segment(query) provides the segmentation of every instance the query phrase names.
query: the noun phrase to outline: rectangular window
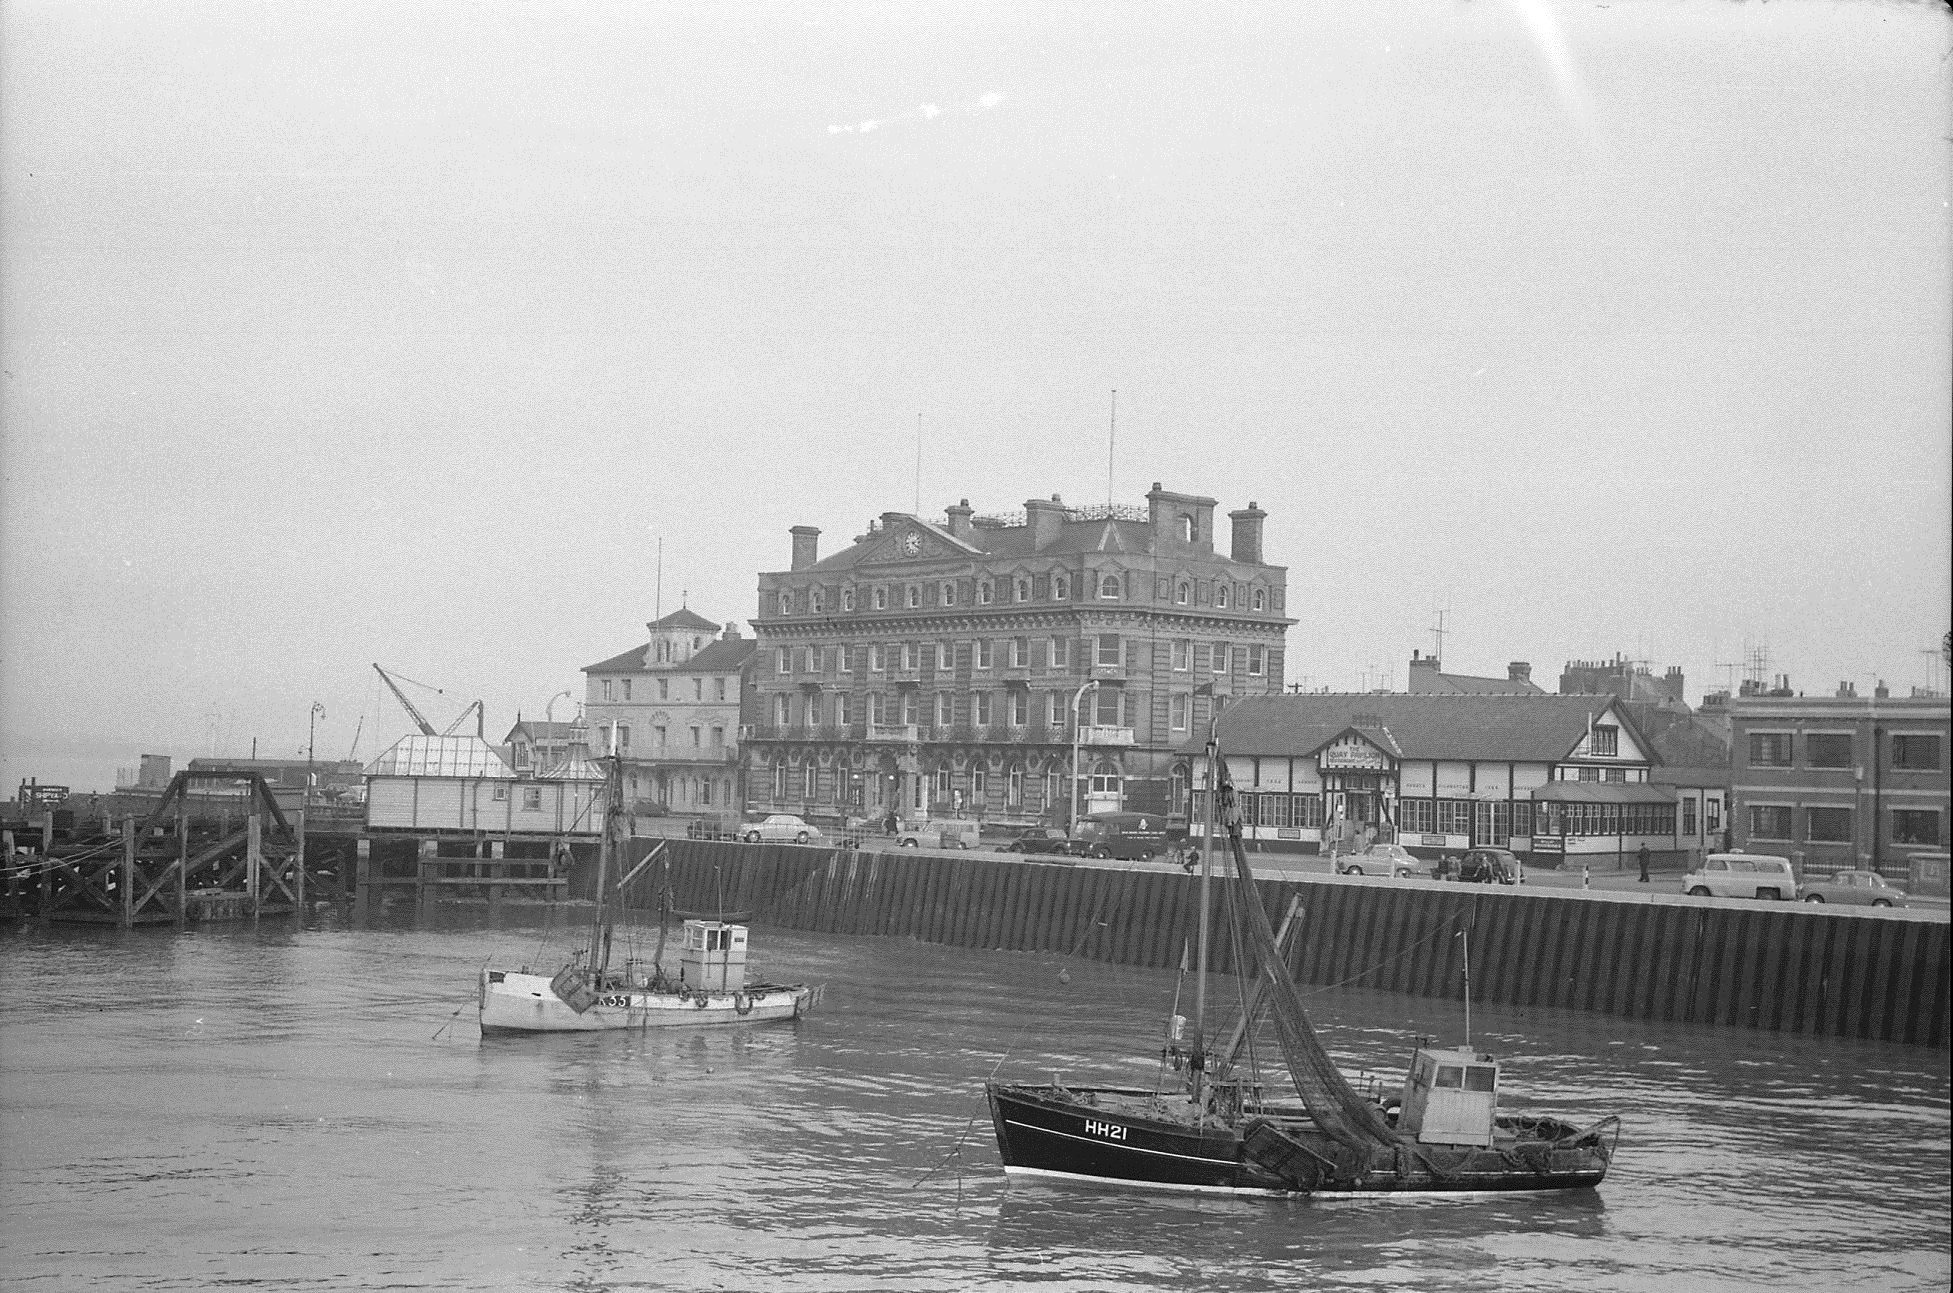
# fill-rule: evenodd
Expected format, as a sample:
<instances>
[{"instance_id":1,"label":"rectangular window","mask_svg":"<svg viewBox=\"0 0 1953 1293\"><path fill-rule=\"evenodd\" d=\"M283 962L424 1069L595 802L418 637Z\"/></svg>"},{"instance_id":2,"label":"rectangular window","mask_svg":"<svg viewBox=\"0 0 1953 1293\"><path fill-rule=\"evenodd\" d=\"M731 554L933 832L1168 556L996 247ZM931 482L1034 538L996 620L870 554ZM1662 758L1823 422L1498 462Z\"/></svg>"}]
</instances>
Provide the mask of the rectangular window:
<instances>
[{"instance_id":1,"label":"rectangular window","mask_svg":"<svg viewBox=\"0 0 1953 1293\"><path fill-rule=\"evenodd\" d=\"M726 678L721 677L716 680L716 700L723 703L727 698L727 690L728 682Z\"/></svg>"},{"instance_id":2,"label":"rectangular window","mask_svg":"<svg viewBox=\"0 0 1953 1293\"><path fill-rule=\"evenodd\" d=\"M525 811L540 811L542 806L541 787L532 787L524 788L523 801L523 807Z\"/></svg>"},{"instance_id":3,"label":"rectangular window","mask_svg":"<svg viewBox=\"0 0 1953 1293\"><path fill-rule=\"evenodd\" d=\"M1010 667L1015 668L1023 668L1029 666L1029 643L1027 638L1012 638L1010 642Z\"/></svg>"},{"instance_id":4,"label":"rectangular window","mask_svg":"<svg viewBox=\"0 0 1953 1293\"><path fill-rule=\"evenodd\" d=\"M836 668L839 673L847 674L853 672L852 665L854 655L852 649L849 645L841 645L836 648ZM725 699L722 693L721 699Z\"/></svg>"},{"instance_id":5,"label":"rectangular window","mask_svg":"<svg viewBox=\"0 0 1953 1293\"><path fill-rule=\"evenodd\" d=\"M988 670L994 667L994 643L987 639L978 639L975 645L975 659L974 668L982 670Z\"/></svg>"},{"instance_id":6,"label":"rectangular window","mask_svg":"<svg viewBox=\"0 0 1953 1293\"><path fill-rule=\"evenodd\" d=\"M658 753L662 754L666 748L667 730L664 726L654 726L654 747Z\"/></svg>"},{"instance_id":7,"label":"rectangular window","mask_svg":"<svg viewBox=\"0 0 1953 1293\"><path fill-rule=\"evenodd\" d=\"M658 697L661 702L669 699L669 683L667 679L658 679Z\"/></svg>"},{"instance_id":8,"label":"rectangular window","mask_svg":"<svg viewBox=\"0 0 1953 1293\"><path fill-rule=\"evenodd\" d=\"M601 681L600 685L601 691L601 700L610 702L613 698L613 685L611 680L606 679Z\"/></svg>"},{"instance_id":9,"label":"rectangular window","mask_svg":"<svg viewBox=\"0 0 1953 1293\"><path fill-rule=\"evenodd\" d=\"M629 726L619 724L616 729L617 733L618 747L620 751L626 751L630 749L630 741L631 731Z\"/></svg>"},{"instance_id":10,"label":"rectangular window","mask_svg":"<svg viewBox=\"0 0 1953 1293\"><path fill-rule=\"evenodd\" d=\"M917 725L920 720L920 702L919 693L913 689L907 689L902 694L902 721L904 725Z\"/></svg>"},{"instance_id":11,"label":"rectangular window","mask_svg":"<svg viewBox=\"0 0 1953 1293\"><path fill-rule=\"evenodd\" d=\"M1895 844L1937 846L1943 843L1940 811L1931 809L1893 809L1891 815L1891 842Z\"/></svg>"},{"instance_id":12,"label":"rectangular window","mask_svg":"<svg viewBox=\"0 0 1953 1293\"><path fill-rule=\"evenodd\" d=\"M937 642L936 647L936 670L940 673L952 672L954 668L954 644L949 642Z\"/></svg>"},{"instance_id":13,"label":"rectangular window","mask_svg":"<svg viewBox=\"0 0 1953 1293\"><path fill-rule=\"evenodd\" d=\"M1069 668L1069 651L1070 639L1053 636L1050 640L1050 667L1055 668Z\"/></svg>"},{"instance_id":14,"label":"rectangular window","mask_svg":"<svg viewBox=\"0 0 1953 1293\"><path fill-rule=\"evenodd\" d=\"M1116 727L1123 726L1122 719L1124 694L1122 689L1117 687L1100 687L1097 692L1096 709L1096 724L1105 727Z\"/></svg>"},{"instance_id":15,"label":"rectangular window","mask_svg":"<svg viewBox=\"0 0 1953 1293\"><path fill-rule=\"evenodd\" d=\"M1006 804L1008 808L1015 809L1022 807L1024 800L1024 773L1022 769L1014 768L1008 772L1006 795Z\"/></svg>"},{"instance_id":16,"label":"rectangular window","mask_svg":"<svg viewBox=\"0 0 1953 1293\"><path fill-rule=\"evenodd\" d=\"M506 784L497 784L493 790L493 800L496 802L504 802L508 800L510 787Z\"/></svg>"},{"instance_id":17,"label":"rectangular window","mask_svg":"<svg viewBox=\"0 0 1953 1293\"><path fill-rule=\"evenodd\" d=\"M918 644L913 642L903 642L901 646L901 668L906 671L917 670L920 666L920 650Z\"/></svg>"},{"instance_id":18,"label":"rectangular window","mask_svg":"<svg viewBox=\"0 0 1953 1293\"><path fill-rule=\"evenodd\" d=\"M1264 648L1257 645L1248 647L1247 671L1250 676L1262 676L1264 669Z\"/></svg>"},{"instance_id":19,"label":"rectangular window","mask_svg":"<svg viewBox=\"0 0 1953 1293\"><path fill-rule=\"evenodd\" d=\"M1750 766L1765 767L1790 767L1792 760L1791 750L1792 736L1790 732L1750 732L1749 737L1748 762Z\"/></svg>"},{"instance_id":20,"label":"rectangular window","mask_svg":"<svg viewBox=\"0 0 1953 1293\"><path fill-rule=\"evenodd\" d=\"M1852 765L1852 735L1845 733L1810 733L1806 739L1806 765L1813 768L1846 768Z\"/></svg>"},{"instance_id":21,"label":"rectangular window","mask_svg":"<svg viewBox=\"0 0 1953 1293\"><path fill-rule=\"evenodd\" d=\"M1937 771L1941 766L1939 738L1935 735L1893 734L1892 739L1892 758L1891 765L1894 769L1928 771Z\"/></svg>"},{"instance_id":22,"label":"rectangular window","mask_svg":"<svg viewBox=\"0 0 1953 1293\"><path fill-rule=\"evenodd\" d=\"M987 794L987 770L981 767L975 767L970 772L972 798L980 800Z\"/></svg>"},{"instance_id":23,"label":"rectangular window","mask_svg":"<svg viewBox=\"0 0 1953 1293\"><path fill-rule=\"evenodd\" d=\"M790 698L784 694L779 694L774 697L773 709L775 726L786 727L790 721Z\"/></svg>"},{"instance_id":24,"label":"rectangular window","mask_svg":"<svg viewBox=\"0 0 1953 1293\"><path fill-rule=\"evenodd\" d=\"M809 761L803 768L803 782L802 791L804 800L811 801L817 799L818 773L818 765Z\"/></svg>"},{"instance_id":25,"label":"rectangular window","mask_svg":"<svg viewBox=\"0 0 1953 1293\"><path fill-rule=\"evenodd\" d=\"M776 672L780 675L788 675L791 671L791 654L790 649L782 647L776 651Z\"/></svg>"},{"instance_id":26,"label":"rectangular window","mask_svg":"<svg viewBox=\"0 0 1953 1293\"><path fill-rule=\"evenodd\" d=\"M1704 807L1705 831L1712 834L1721 832L1722 826L1722 801L1719 795L1705 796Z\"/></svg>"},{"instance_id":27,"label":"rectangular window","mask_svg":"<svg viewBox=\"0 0 1953 1293\"><path fill-rule=\"evenodd\" d=\"M802 667L803 671L810 674L819 673L820 652L817 647L809 646L803 649L803 660ZM695 679L695 689L701 685L699 681ZM702 697L695 692L695 699Z\"/></svg>"},{"instance_id":28,"label":"rectangular window","mask_svg":"<svg viewBox=\"0 0 1953 1293\"><path fill-rule=\"evenodd\" d=\"M1813 807L1807 809L1807 838L1813 842L1849 842L1853 839L1851 809L1843 807Z\"/></svg>"},{"instance_id":29,"label":"rectangular window","mask_svg":"<svg viewBox=\"0 0 1953 1293\"><path fill-rule=\"evenodd\" d=\"M711 745L714 750L722 750L725 743L725 728L721 725L714 725L711 729Z\"/></svg>"},{"instance_id":30,"label":"rectangular window","mask_svg":"<svg viewBox=\"0 0 1953 1293\"><path fill-rule=\"evenodd\" d=\"M1613 725L1599 724L1592 727L1592 734L1588 754L1595 757L1616 757L1618 753L1618 742L1619 728Z\"/></svg>"},{"instance_id":31,"label":"rectangular window","mask_svg":"<svg viewBox=\"0 0 1953 1293\"><path fill-rule=\"evenodd\" d=\"M1189 697L1184 694L1174 694L1170 699L1170 728L1174 731L1184 731L1188 728Z\"/></svg>"},{"instance_id":32,"label":"rectangular window","mask_svg":"<svg viewBox=\"0 0 1953 1293\"><path fill-rule=\"evenodd\" d=\"M888 726L887 699L882 693L877 692L868 694L868 720L871 726Z\"/></svg>"},{"instance_id":33,"label":"rectangular window","mask_svg":"<svg viewBox=\"0 0 1953 1293\"><path fill-rule=\"evenodd\" d=\"M835 705L835 717L837 724L845 727L851 724L853 713L851 696L845 693L836 696Z\"/></svg>"},{"instance_id":34,"label":"rectangular window","mask_svg":"<svg viewBox=\"0 0 1953 1293\"><path fill-rule=\"evenodd\" d=\"M937 771L935 779L935 792L940 797L947 798L952 792L951 769L945 765Z\"/></svg>"},{"instance_id":35,"label":"rectangular window","mask_svg":"<svg viewBox=\"0 0 1953 1293\"><path fill-rule=\"evenodd\" d=\"M1062 727L1066 722L1064 693L1058 692L1048 692L1047 697L1047 725L1053 727Z\"/></svg>"},{"instance_id":36,"label":"rectangular window","mask_svg":"<svg viewBox=\"0 0 1953 1293\"><path fill-rule=\"evenodd\" d=\"M1682 835L1693 837L1696 833L1696 823L1697 819L1696 800L1692 796L1681 799L1682 817Z\"/></svg>"},{"instance_id":37,"label":"rectangular window","mask_svg":"<svg viewBox=\"0 0 1953 1293\"><path fill-rule=\"evenodd\" d=\"M1210 664L1211 672L1218 675L1228 673L1230 660L1230 649L1227 643L1215 643L1210 646Z\"/></svg>"},{"instance_id":38,"label":"rectangular window","mask_svg":"<svg viewBox=\"0 0 1953 1293\"><path fill-rule=\"evenodd\" d=\"M1009 695L1009 723L1014 726L1027 726L1029 719L1029 692L1020 688L1014 688Z\"/></svg>"},{"instance_id":39,"label":"rectangular window","mask_svg":"<svg viewBox=\"0 0 1953 1293\"><path fill-rule=\"evenodd\" d=\"M695 725L690 727L691 745L693 749L701 749L703 745L702 729ZM815 719L813 709L817 702L815 698L809 697L809 709L808 718L811 724Z\"/></svg>"},{"instance_id":40,"label":"rectangular window","mask_svg":"<svg viewBox=\"0 0 1953 1293\"><path fill-rule=\"evenodd\" d=\"M868 667L870 672L883 672L886 668L886 645L879 643L869 645L868 652Z\"/></svg>"},{"instance_id":41,"label":"rectangular window","mask_svg":"<svg viewBox=\"0 0 1953 1293\"><path fill-rule=\"evenodd\" d=\"M953 703L951 693L946 691L936 692L935 713L935 724L939 727L947 727L953 724Z\"/></svg>"},{"instance_id":42,"label":"rectangular window","mask_svg":"<svg viewBox=\"0 0 1953 1293\"><path fill-rule=\"evenodd\" d=\"M628 679L621 680L621 699L629 702L632 698L632 680Z\"/></svg>"},{"instance_id":43,"label":"rectangular window","mask_svg":"<svg viewBox=\"0 0 1953 1293\"><path fill-rule=\"evenodd\" d=\"M1754 839L1791 840L1791 810L1788 805L1749 805L1749 836Z\"/></svg>"},{"instance_id":44,"label":"rectangular window","mask_svg":"<svg viewBox=\"0 0 1953 1293\"><path fill-rule=\"evenodd\" d=\"M1097 664L1104 666L1115 666L1121 664L1123 659L1121 652L1120 637L1116 634L1100 634L1097 638Z\"/></svg>"},{"instance_id":45,"label":"rectangular window","mask_svg":"<svg viewBox=\"0 0 1953 1293\"><path fill-rule=\"evenodd\" d=\"M978 691L973 694L973 703L974 723L979 726L988 726L991 722L991 696L989 692Z\"/></svg>"},{"instance_id":46,"label":"rectangular window","mask_svg":"<svg viewBox=\"0 0 1953 1293\"><path fill-rule=\"evenodd\" d=\"M1174 640L1171 645L1171 670L1176 671L1189 671L1192 649L1191 640Z\"/></svg>"}]
</instances>

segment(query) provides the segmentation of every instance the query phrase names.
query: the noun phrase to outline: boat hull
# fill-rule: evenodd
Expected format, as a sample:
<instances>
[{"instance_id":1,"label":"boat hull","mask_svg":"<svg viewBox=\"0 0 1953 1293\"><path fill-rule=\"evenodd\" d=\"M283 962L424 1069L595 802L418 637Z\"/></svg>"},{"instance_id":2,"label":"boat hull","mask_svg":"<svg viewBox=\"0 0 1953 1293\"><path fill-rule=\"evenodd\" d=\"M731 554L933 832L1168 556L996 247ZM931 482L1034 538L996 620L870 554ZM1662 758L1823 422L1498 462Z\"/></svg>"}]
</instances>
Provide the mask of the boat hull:
<instances>
[{"instance_id":1,"label":"boat hull","mask_svg":"<svg viewBox=\"0 0 1953 1293\"><path fill-rule=\"evenodd\" d=\"M1496 1193L1594 1188L1604 1179L1612 1149L1597 1130L1581 1136L1578 1143L1535 1141L1482 1150L1419 1145L1408 1139L1375 1150L1367 1161L1353 1162L1348 1152L1304 1120L1245 1119L1237 1125L1194 1126L1182 1118L1134 1116L1149 1093L1114 1088L1068 1089L990 1083L986 1088L1005 1172L1009 1175L1030 1175L1128 1187L1338 1197Z\"/></svg>"},{"instance_id":2,"label":"boat hull","mask_svg":"<svg viewBox=\"0 0 1953 1293\"><path fill-rule=\"evenodd\" d=\"M818 1000L819 988L802 985L755 985L742 992L683 993L620 988L595 994L595 1001L580 1013L553 990L550 976L483 971L479 982L479 1023L483 1035L499 1034L631 1030L670 1027L733 1026L789 1020L809 1011Z\"/></svg>"}]
</instances>

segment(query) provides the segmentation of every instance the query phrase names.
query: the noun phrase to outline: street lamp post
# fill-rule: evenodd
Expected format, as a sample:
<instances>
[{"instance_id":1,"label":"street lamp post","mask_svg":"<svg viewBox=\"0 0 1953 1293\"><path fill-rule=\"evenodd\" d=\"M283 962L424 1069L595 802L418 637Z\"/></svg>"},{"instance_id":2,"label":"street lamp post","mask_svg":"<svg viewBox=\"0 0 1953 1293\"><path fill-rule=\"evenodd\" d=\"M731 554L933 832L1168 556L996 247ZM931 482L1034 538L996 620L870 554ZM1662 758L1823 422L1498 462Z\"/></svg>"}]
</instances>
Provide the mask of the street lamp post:
<instances>
[{"instance_id":1,"label":"street lamp post","mask_svg":"<svg viewBox=\"0 0 1953 1293\"><path fill-rule=\"evenodd\" d=\"M1079 706L1083 695L1088 691L1095 691L1099 685L1097 679L1082 684L1076 691L1071 705L1074 729L1072 768L1073 793L1066 826L1068 833L1075 823L1081 803L1080 796L1080 761L1079 750L1082 731L1079 714Z\"/></svg>"},{"instance_id":2,"label":"street lamp post","mask_svg":"<svg viewBox=\"0 0 1953 1293\"><path fill-rule=\"evenodd\" d=\"M304 804L308 806L312 797L313 772L316 728L317 719L324 716L325 709L322 703L315 701L311 707L308 724L307 774L304 792Z\"/></svg>"}]
</instances>

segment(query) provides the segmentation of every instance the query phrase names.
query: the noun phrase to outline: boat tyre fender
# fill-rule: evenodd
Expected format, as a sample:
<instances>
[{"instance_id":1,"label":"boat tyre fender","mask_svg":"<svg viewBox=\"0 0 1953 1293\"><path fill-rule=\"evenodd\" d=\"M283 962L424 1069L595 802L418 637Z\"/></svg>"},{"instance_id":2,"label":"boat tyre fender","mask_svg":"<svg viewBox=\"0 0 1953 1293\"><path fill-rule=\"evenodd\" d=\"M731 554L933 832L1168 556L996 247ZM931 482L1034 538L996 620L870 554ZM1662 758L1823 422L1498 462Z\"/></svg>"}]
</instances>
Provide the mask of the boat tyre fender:
<instances>
[{"instance_id":1,"label":"boat tyre fender","mask_svg":"<svg viewBox=\"0 0 1953 1293\"><path fill-rule=\"evenodd\" d=\"M751 998L742 993L735 993L733 997L733 1004L737 1014L743 1016L750 1013L753 1003Z\"/></svg>"}]
</instances>

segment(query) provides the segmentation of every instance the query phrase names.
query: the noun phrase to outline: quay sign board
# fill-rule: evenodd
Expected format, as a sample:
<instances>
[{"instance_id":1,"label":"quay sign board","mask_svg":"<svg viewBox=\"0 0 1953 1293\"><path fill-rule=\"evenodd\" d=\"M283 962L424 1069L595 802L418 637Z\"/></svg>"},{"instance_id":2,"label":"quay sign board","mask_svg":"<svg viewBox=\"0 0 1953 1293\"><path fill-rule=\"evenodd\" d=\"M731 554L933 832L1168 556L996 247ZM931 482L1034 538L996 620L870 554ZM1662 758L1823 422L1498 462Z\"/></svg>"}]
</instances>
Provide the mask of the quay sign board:
<instances>
[{"instance_id":1,"label":"quay sign board","mask_svg":"<svg viewBox=\"0 0 1953 1293\"><path fill-rule=\"evenodd\" d=\"M1318 757L1319 767L1324 770L1356 769L1382 771L1388 770L1389 764L1388 756L1380 749L1358 736L1351 735L1342 737L1321 751Z\"/></svg>"},{"instance_id":2,"label":"quay sign board","mask_svg":"<svg viewBox=\"0 0 1953 1293\"><path fill-rule=\"evenodd\" d=\"M70 792L69 787L63 785L33 784L23 782L20 791L20 801L27 805L44 807L59 804L66 801Z\"/></svg>"}]
</instances>

